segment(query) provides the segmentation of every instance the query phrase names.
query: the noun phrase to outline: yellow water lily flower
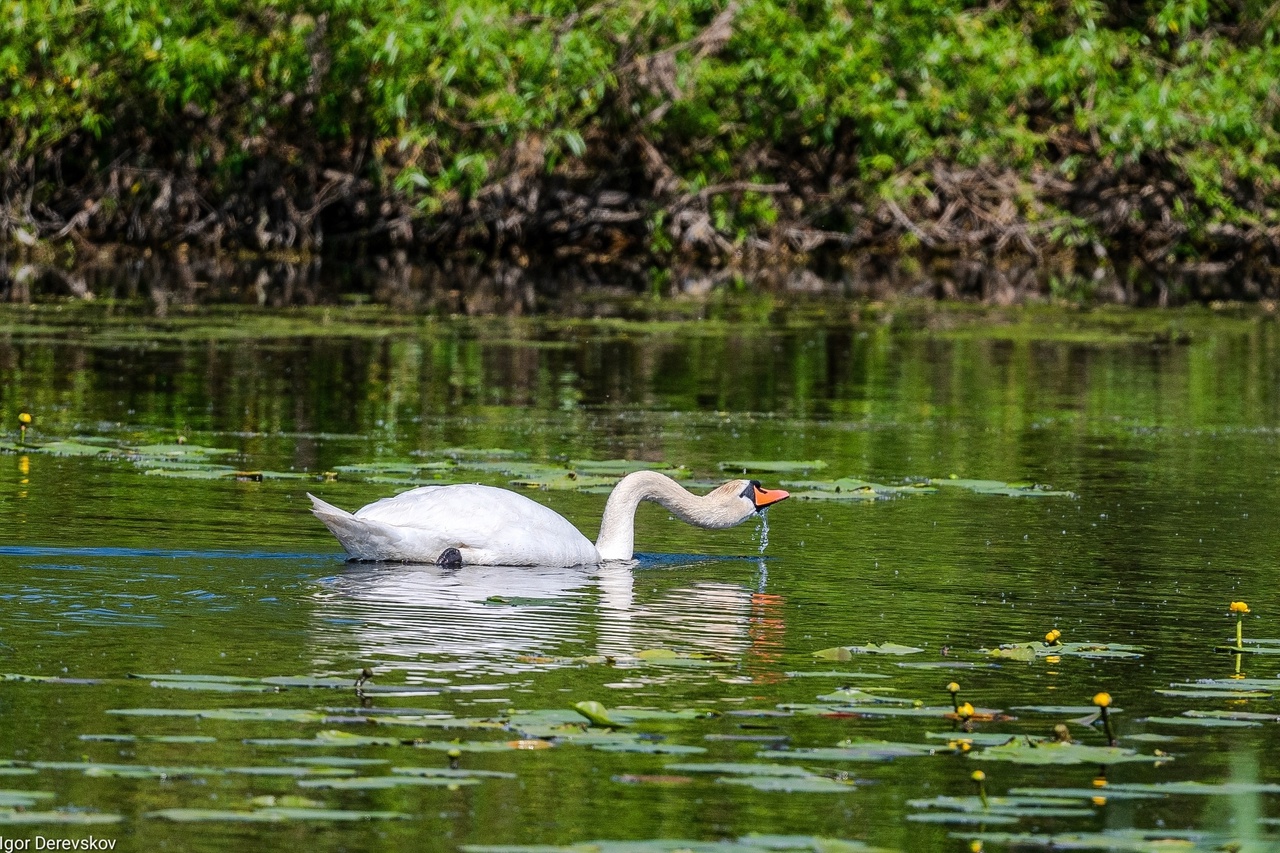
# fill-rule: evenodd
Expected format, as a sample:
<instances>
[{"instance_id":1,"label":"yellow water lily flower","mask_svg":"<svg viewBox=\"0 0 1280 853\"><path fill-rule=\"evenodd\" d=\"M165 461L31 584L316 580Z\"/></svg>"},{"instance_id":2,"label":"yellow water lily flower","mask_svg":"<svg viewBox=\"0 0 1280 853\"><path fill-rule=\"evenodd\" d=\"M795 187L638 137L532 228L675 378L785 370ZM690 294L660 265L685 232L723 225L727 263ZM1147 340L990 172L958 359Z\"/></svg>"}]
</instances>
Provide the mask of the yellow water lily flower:
<instances>
[{"instance_id":1,"label":"yellow water lily flower","mask_svg":"<svg viewBox=\"0 0 1280 853\"><path fill-rule=\"evenodd\" d=\"M1230 603L1229 609L1231 613L1246 614L1251 612L1246 602L1242 601L1234 601Z\"/></svg>"}]
</instances>

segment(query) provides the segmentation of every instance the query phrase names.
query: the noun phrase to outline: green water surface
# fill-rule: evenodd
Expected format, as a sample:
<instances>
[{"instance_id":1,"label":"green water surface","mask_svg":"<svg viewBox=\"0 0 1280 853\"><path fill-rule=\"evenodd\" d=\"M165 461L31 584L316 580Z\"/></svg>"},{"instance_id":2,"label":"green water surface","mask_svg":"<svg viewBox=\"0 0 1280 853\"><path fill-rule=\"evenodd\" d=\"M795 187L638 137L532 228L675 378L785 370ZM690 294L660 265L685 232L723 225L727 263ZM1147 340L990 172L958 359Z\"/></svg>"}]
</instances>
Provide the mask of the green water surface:
<instances>
[{"instance_id":1,"label":"green water surface","mask_svg":"<svg viewBox=\"0 0 1280 853\"><path fill-rule=\"evenodd\" d=\"M922 308L756 304L643 321L472 320L401 317L362 307L267 313L228 307L158 321L120 306L4 308L0 319L0 825L0 844L95 837L132 850L445 850L648 840L634 849L955 851L1059 847L1124 850L1280 848L1280 656L1214 651L1235 638L1229 601L1247 600L1246 640L1279 639L1280 333L1265 312L1131 313L1028 309L995 315ZM799 493L847 476L886 486L853 499L792 499L732 531L695 531L650 504L639 509L634 565L541 570L345 564L339 546L307 509L307 490L348 509L422 483L514 483L594 536L614 469L589 463L623 459L669 466L696 491L759 464L761 481ZM1086 720L1096 692L1110 693L1120 763L1082 751L1078 763L1025 764L1055 752L1025 743L1064 722L1077 744L1106 747L1103 724ZM1054 627L1088 654L990 655L1001 644L1036 642ZM908 655L814 653L887 642L917 649ZM595 700L619 727L590 725L575 703ZM980 714L961 731L947 683ZM983 770L988 806L934 800L977 796L972 771ZM1030 494L997 494L971 480L1000 481ZM36 419L19 445L18 413Z\"/></svg>"}]
</instances>

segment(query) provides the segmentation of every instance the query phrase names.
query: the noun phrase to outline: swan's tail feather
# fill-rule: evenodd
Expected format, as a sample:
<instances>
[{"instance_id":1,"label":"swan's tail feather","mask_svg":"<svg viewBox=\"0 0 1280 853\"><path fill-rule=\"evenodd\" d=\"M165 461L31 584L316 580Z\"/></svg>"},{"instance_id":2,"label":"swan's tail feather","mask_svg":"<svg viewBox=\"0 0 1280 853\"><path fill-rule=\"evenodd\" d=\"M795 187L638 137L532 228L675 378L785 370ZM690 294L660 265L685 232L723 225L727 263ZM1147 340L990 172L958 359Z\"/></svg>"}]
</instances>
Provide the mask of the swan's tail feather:
<instances>
[{"instance_id":1,"label":"swan's tail feather","mask_svg":"<svg viewBox=\"0 0 1280 853\"><path fill-rule=\"evenodd\" d=\"M358 560L380 559L377 540L386 537L379 537L369 522L361 520L354 515L307 493L312 502L312 511L326 526L337 539L346 551L351 559Z\"/></svg>"}]
</instances>

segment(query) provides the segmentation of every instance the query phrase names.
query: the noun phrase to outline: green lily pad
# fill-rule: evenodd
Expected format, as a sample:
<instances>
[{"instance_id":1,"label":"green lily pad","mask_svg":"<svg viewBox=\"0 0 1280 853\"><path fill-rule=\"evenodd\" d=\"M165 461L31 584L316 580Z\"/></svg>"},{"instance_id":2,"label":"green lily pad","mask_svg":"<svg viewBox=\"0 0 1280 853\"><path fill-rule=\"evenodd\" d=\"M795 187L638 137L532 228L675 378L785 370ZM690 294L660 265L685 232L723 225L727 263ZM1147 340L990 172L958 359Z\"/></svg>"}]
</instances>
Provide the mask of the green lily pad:
<instances>
[{"instance_id":1,"label":"green lily pad","mask_svg":"<svg viewBox=\"0 0 1280 853\"><path fill-rule=\"evenodd\" d=\"M447 778L469 778L482 779L486 778L505 779L514 779L519 777L514 773L501 771L466 769L443 767L392 767L391 773L413 776Z\"/></svg>"},{"instance_id":2,"label":"green lily pad","mask_svg":"<svg viewBox=\"0 0 1280 853\"><path fill-rule=\"evenodd\" d=\"M1117 747L1097 746L1023 737L1003 745L989 747L968 754L969 759L1006 761L1020 764L1041 765L1093 764L1100 765L1133 762L1159 763L1170 759L1164 756L1142 755L1132 750Z\"/></svg>"},{"instance_id":3,"label":"green lily pad","mask_svg":"<svg viewBox=\"0 0 1280 853\"><path fill-rule=\"evenodd\" d=\"M346 747L391 746L412 744L412 740L406 740L394 737L358 735L338 730L319 731L313 738L248 738L243 743L256 746L279 747Z\"/></svg>"},{"instance_id":4,"label":"green lily pad","mask_svg":"<svg viewBox=\"0 0 1280 853\"><path fill-rule=\"evenodd\" d=\"M271 676L260 679L261 683L288 688L354 689L358 676ZM393 685L376 685L366 684L361 688L388 687Z\"/></svg>"},{"instance_id":5,"label":"green lily pad","mask_svg":"<svg viewBox=\"0 0 1280 853\"><path fill-rule=\"evenodd\" d=\"M234 682L222 680L180 680L156 679L149 682L149 686L157 688L210 692L239 693L263 693L276 692L276 687L255 683Z\"/></svg>"},{"instance_id":6,"label":"green lily pad","mask_svg":"<svg viewBox=\"0 0 1280 853\"><path fill-rule=\"evenodd\" d=\"M1228 849L1223 846L1233 841L1230 837L1203 832L1170 830L1146 830L1132 829L1058 834L991 832L965 833L966 838L1006 846L1011 849L1038 847L1050 850L1090 850L1123 851L1127 853L1167 853L1174 851L1189 853L1206 853L1210 851Z\"/></svg>"},{"instance_id":7,"label":"green lily pad","mask_svg":"<svg viewBox=\"0 0 1280 853\"><path fill-rule=\"evenodd\" d=\"M729 668L735 665L731 662L715 659L705 655L697 654L682 654L672 650L659 648L643 650L635 654L635 658L649 665L672 667L707 668Z\"/></svg>"},{"instance_id":8,"label":"green lily pad","mask_svg":"<svg viewBox=\"0 0 1280 853\"><path fill-rule=\"evenodd\" d=\"M454 777L407 775L366 777L358 776L336 778L308 779L298 780L298 786L308 788L321 788L339 790L382 790L400 787L420 786L451 787L479 784L480 779L472 777Z\"/></svg>"},{"instance_id":9,"label":"green lily pad","mask_svg":"<svg viewBox=\"0 0 1280 853\"><path fill-rule=\"evenodd\" d=\"M886 679L892 676L876 673L854 672L846 672L831 670L825 671L793 671L784 673L789 678L840 678L852 681Z\"/></svg>"},{"instance_id":10,"label":"green lily pad","mask_svg":"<svg viewBox=\"0 0 1280 853\"><path fill-rule=\"evenodd\" d=\"M921 648L890 643L847 646L841 646L824 649L813 653L814 657L826 660L848 661L856 654L905 655L920 653L925 650Z\"/></svg>"},{"instance_id":11,"label":"green lily pad","mask_svg":"<svg viewBox=\"0 0 1280 853\"><path fill-rule=\"evenodd\" d=\"M1160 725L1189 726L1212 728L1233 728L1260 727L1262 723L1254 720L1227 718L1207 715L1193 716L1188 715L1179 717L1157 716L1146 717L1143 721Z\"/></svg>"},{"instance_id":12,"label":"green lily pad","mask_svg":"<svg viewBox=\"0 0 1280 853\"><path fill-rule=\"evenodd\" d=\"M121 815L94 812L57 810L51 811L33 811L0 809L0 825L40 825L45 824L68 825L97 825L118 823L123 819Z\"/></svg>"},{"instance_id":13,"label":"green lily pad","mask_svg":"<svg viewBox=\"0 0 1280 853\"><path fill-rule=\"evenodd\" d=\"M208 447L190 444L152 444L126 448L131 455L146 457L164 457L177 458L199 456L212 456L233 453L234 449Z\"/></svg>"},{"instance_id":14,"label":"green lily pad","mask_svg":"<svg viewBox=\"0 0 1280 853\"><path fill-rule=\"evenodd\" d=\"M812 775L810 771L798 766L757 762L681 762L664 765L666 770L682 772L749 775L756 776L806 777Z\"/></svg>"},{"instance_id":15,"label":"green lily pad","mask_svg":"<svg viewBox=\"0 0 1280 853\"><path fill-rule=\"evenodd\" d=\"M591 700L577 702L573 707L576 711L588 720L593 725L605 727L619 728L625 725L610 717L606 707L599 702Z\"/></svg>"},{"instance_id":16,"label":"green lily pad","mask_svg":"<svg viewBox=\"0 0 1280 853\"><path fill-rule=\"evenodd\" d=\"M883 848L873 847L857 841L811 836L791 836L756 834L750 834L736 839L709 842L680 839L620 840L593 840L560 846L540 844L524 845L462 845L459 849L464 853L894 853Z\"/></svg>"},{"instance_id":17,"label":"green lily pad","mask_svg":"<svg viewBox=\"0 0 1280 853\"><path fill-rule=\"evenodd\" d=\"M1204 711L1194 710L1184 711L1182 716L1192 718L1221 719L1266 722L1280 722L1280 714L1273 713L1241 711L1219 710Z\"/></svg>"},{"instance_id":18,"label":"green lily pad","mask_svg":"<svg viewBox=\"0 0 1280 853\"><path fill-rule=\"evenodd\" d=\"M683 755L702 754L708 751L703 747L638 740L625 742L608 742L591 744L592 748L601 751L669 755Z\"/></svg>"},{"instance_id":19,"label":"green lily pad","mask_svg":"<svg viewBox=\"0 0 1280 853\"><path fill-rule=\"evenodd\" d=\"M1209 783L1194 781L1171 781L1154 783L1116 783L1107 786L1107 790L1171 795L1226 796L1261 794L1280 794L1280 784L1239 782Z\"/></svg>"},{"instance_id":20,"label":"green lily pad","mask_svg":"<svg viewBox=\"0 0 1280 853\"><path fill-rule=\"evenodd\" d=\"M416 749L422 749L446 752L457 751L463 753L482 753L505 752L516 750L537 749L547 748L553 746L552 742L535 739L529 740L505 741L416 741L411 745Z\"/></svg>"},{"instance_id":21,"label":"green lily pad","mask_svg":"<svg viewBox=\"0 0 1280 853\"><path fill-rule=\"evenodd\" d=\"M917 706L921 703L916 700L883 695L873 690L890 690L894 688L841 688L832 693L818 696L818 701L836 704L850 704L869 703L895 705Z\"/></svg>"},{"instance_id":22,"label":"green lily pad","mask_svg":"<svg viewBox=\"0 0 1280 853\"><path fill-rule=\"evenodd\" d=\"M40 800L53 799L56 795L51 792L28 790L6 790L0 789L0 808L30 808L36 806ZM34 769L27 772L34 774Z\"/></svg>"},{"instance_id":23,"label":"green lily pad","mask_svg":"<svg viewBox=\"0 0 1280 853\"><path fill-rule=\"evenodd\" d=\"M329 767L365 767L377 765L383 765L390 762L386 759L365 758L342 756L303 756L283 758L283 760L291 764L314 765Z\"/></svg>"},{"instance_id":24,"label":"green lily pad","mask_svg":"<svg viewBox=\"0 0 1280 853\"><path fill-rule=\"evenodd\" d=\"M943 748L934 745L880 741L845 742L837 747L796 748L756 752L756 757L797 761L834 761L875 762L904 757L924 756L946 752Z\"/></svg>"},{"instance_id":25,"label":"green lily pad","mask_svg":"<svg viewBox=\"0 0 1280 853\"><path fill-rule=\"evenodd\" d=\"M1026 643L1004 644L995 649L980 649L979 652L995 657L1007 659L1028 661L1043 657L1059 657L1066 656L1090 659L1137 659L1143 656L1144 647L1117 643L1099 643L1077 642L1049 644L1042 642L1030 642Z\"/></svg>"},{"instance_id":26,"label":"green lily pad","mask_svg":"<svg viewBox=\"0 0 1280 853\"><path fill-rule=\"evenodd\" d=\"M1269 699L1272 694L1264 691L1238 690L1183 690L1163 688L1155 691L1158 695L1174 698L1193 698L1238 700L1257 699Z\"/></svg>"},{"instance_id":27,"label":"green lily pad","mask_svg":"<svg viewBox=\"0 0 1280 853\"><path fill-rule=\"evenodd\" d=\"M27 451L66 457L78 457L108 455L112 452L111 448L99 445L88 444L75 441L56 441L37 446L31 445L22 448Z\"/></svg>"},{"instance_id":28,"label":"green lily pad","mask_svg":"<svg viewBox=\"0 0 1280 853\"><path fill-rule=\"evenodd\" d=\"M623 476L630 473L647 470L669 473L675 469L669 463L638 460L611 459L613 460L571 460L568 467L582 474Z\"/></svg>"},{"instance_id":29,"label":"green lily pad","mask_svg":"<svg viewBox=\"0 0 1280 853\"><path fill-rule=\"evenodd\" d=\"M758 776L738 776L717 778L717 783L746 785L759 791L797 793L847 793L856 789L854 783L837 780L815 775L800 777Z\"/></svg>"},{"instance_id":30,"label":"green lily pad","mask_svg":"<svg viewBox=\"0 0 1280 853\"><path fill-rule=\"evenodd\" d=\"M906 819L913 822L934 823L954 825L976 825L987 826L1012 825L1018 823L1020 817L996 813L935 812L918 812L906 815Z\"/></svg>"},{"instance_id":31,"label":"green lily pad","mask_svg":"<svg viewBox=\"0 0 1280 853\"><path fill-rule=\"evenodd\" d=\"M272 823L306 821L350 821L410 819L412 815L390 811L368 811L286 807L269 807L251 811L190 808L175 808L158 810L145 813L145 817L162 819L177 822L225 822Z\"/></svg>"},{"instance_id":32,"label":"green lily pad","mask_svg":"<svg viewBox=\"0 0 1280 853\"><path fill-rule=\"evenodd\" d=\"M193 735L144 735L122 734L83 734L78 737L83 741L128 743L141 742L179 744L199 744L216 743L217 739L211 736Z\"/></svg>"},{"instance_id":33,"label":"green lily pad","mask_svg":"<svg viewBox=\"0 0 1280 853\"><path fill-rule=\"evenodd\" d=\"M950 741L966 741L975 746L997 746L1005 744L1014 739L1017 735L1007 733L985 732L927 732L925 738Z\"/></svg>"},{"instance_id":34,"label":"green lily pad","mask_svg":"<svg viewBox=\"0 0 1280 853\"><path fill-rule=\"evenodd\" d=\"M1016 497L1075 497L1073 492L1053 489L1049 487L1030 483L1007 483L1003 481L949 477L930 479L929 484L935 486L961 488L980 494Z\"/></svg>"},{"instance_id":35,"label":"green lily pad","mask_svg":"<svg viewBox=\"0 0 1280 853\"><path fill-rule=\"evenodd\" d=\"M231 467L208 465L210 466L178 468L174 467L166 467L148 468L143 471L143 475L178 479L205 480L232 479L236 474L236 469Z\"/></svg>"},{"instance_id":36,"label":"green lily pad","mask_svg":"<svg viewBox=\"0 0 1280 853\"><path fill-rule=\"evenodd\" d=\"M1115 790L1111 784L1096 788L1032 788L1026 787L1010 789L1008 793L1012 795L1027 796L1042 796L1068 799L1072 798L1085 799L1092 799L1096 797L1104 797L1108 799L1152 799L1160 797L1160 794L1150 792Z\"/></svg>"},{"instance_id":37,"label":"green lily pad","mask_svg":"<svg viewBox=\"0 0 1280 853\"><path fill-rule=\"evenodd\" d=\"M324 715L316 711L308 709L260 708L188 709L153 708L129 708L125 709L110 709L105 713L124 716L161 717L190 717L226 721L249 721L310 723L323 721Z\"/></svg>"},{"instance_id":38,"label":"green lily pad","mask_svg":"<svg viewBox=\"0 0 1280 853\"><path fill-rule=\"evenodd\" d=\"M733 473L783 473L795 471L822 470L827 467L827 463L822 460L801 461L797 460L757 460L753 461L726 461L718 463L718 468L723 471Z\"/></svg>"}]
</instances>

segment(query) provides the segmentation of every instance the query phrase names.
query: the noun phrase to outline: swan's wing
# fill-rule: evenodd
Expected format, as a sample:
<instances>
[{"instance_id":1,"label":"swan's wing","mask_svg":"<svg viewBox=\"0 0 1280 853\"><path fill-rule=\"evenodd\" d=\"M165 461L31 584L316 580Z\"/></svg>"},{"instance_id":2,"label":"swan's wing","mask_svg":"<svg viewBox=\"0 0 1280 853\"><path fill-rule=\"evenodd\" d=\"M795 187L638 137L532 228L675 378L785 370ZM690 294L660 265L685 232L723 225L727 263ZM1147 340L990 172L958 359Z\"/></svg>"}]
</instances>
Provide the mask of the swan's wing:
<instances>
[{"instance_id":1,"label":"swan's wing","mask_svg":"<svg viewBox=\"0 0 1280 853\"><path fill-rule=\"evenodd\" d=\"M314 509L354 558L367 559L433 561L448 547L460 549L464 563L496 565L571 565L595 562L599 558L593 546L575 527L555 511L509 490L477 485L426 486L371 503L354 514L333 519Z\"/></svg>"}]
</instances>

